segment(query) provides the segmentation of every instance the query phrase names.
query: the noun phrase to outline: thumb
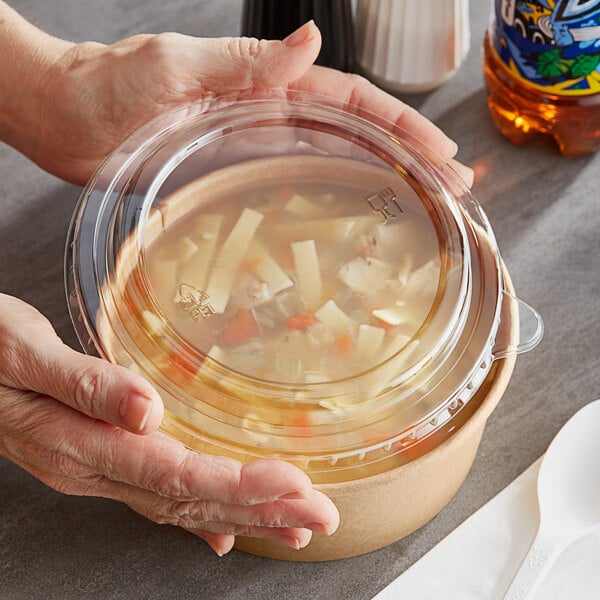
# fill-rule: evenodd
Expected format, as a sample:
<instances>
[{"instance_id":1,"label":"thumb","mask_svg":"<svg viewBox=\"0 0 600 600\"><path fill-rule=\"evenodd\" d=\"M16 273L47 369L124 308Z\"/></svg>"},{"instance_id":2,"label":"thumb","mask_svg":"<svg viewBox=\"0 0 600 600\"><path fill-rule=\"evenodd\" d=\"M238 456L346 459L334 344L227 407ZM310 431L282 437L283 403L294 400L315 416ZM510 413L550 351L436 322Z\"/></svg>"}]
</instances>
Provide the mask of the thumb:
<instances>
[{"instance_id":1,"label":"thumb","mask_svg":"<svg viewBox=\"0 0 600 600\"><path fill-rule=\"evenodd\" d=\"M240 89L248 89L264 87L281 87L301 77L310 67L318 56L321 45L321 34L315 23L311 20L299 28L282 41L268 40L258 40L254 38L206 38L198 41L202 46L202 51L196 54L194 69L204 89L217 93Z\"/></svg>"},{"instance_id":2,"label":"thumb","mask_svg":"<svg viewBox=\"0 0 600 600\"><path fill-rule=\"evenodd\" d=\"M101 359L84 355L66 346L58 337L45 317L34 308L15 298L0 294L0 384L19 389L31 390L51 397L89 416L136 433L146 434L156 429L161 422L164 410L162 400L152 386L140 375Z\"/></svg>"}]
</instances>

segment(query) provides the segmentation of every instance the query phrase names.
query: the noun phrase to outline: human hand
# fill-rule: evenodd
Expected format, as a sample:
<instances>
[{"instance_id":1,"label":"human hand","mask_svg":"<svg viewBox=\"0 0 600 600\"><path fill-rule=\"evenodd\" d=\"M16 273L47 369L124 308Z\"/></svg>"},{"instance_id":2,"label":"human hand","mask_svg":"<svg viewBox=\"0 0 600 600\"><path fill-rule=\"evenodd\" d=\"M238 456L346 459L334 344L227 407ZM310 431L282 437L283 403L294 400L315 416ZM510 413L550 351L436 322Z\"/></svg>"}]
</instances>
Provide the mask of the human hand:
<instances>
[{"instance_id":1,"label":"human hand","mask_svg":"<svg viewBox=\"0 0 600 600\"><path fill-rule=\"evenodd\" d=\"M358 106L394 123L408 131L454 167L470 186L473 180L473 171L452 160L458 147L434 125L416 111L377 88L362 77L312 65L320 49L320 32L311 21L282 42L239 38L198 38L172 33L134 36L111 45L92 43L61 45L56 59L40 78L44 101L40 107L35 140L28 144L25 135L16 138L19 149L48 171L64 179L81 184L85 183L107 155L133 131L160 113L212 94L223 94L234 90L259 91L264 88L285 87L327 95Z\"/></svg>"},{"instance_id":2,"label":"human hand","mask_svg":"<svg viewBox=\"0 0 600 600\"><path fill-rule=\"evenodd\" d=\"M264 460L244 465L228 458L203 455L185 449L183 445L155 430L161 422L163 411L162 402L150 384L137 374L103 360L79 354L62 343L47 320L34 308L14 298L0 293L0 453L57 491L70 494L111 498L125 503L139 513L156 522L180 526L205 539L220 556L232 549L235 534L274 539L294 548L303 547L309 542L313 531L329 534L337 528L339 518L335 506L325 495L313 489L309 478L302 471L283 461Z\"/></svg>"}]
</instances>

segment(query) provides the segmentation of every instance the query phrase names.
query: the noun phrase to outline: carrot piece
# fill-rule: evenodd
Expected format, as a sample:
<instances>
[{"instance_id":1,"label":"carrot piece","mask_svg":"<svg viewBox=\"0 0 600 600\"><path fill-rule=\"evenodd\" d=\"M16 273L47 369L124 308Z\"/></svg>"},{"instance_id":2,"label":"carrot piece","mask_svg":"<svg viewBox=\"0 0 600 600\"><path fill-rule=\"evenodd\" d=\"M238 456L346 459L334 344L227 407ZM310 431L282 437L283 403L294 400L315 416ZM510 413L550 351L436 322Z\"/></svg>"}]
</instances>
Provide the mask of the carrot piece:
<instances>
[{"instance_id":1,"label":"carrot piece","mask_svg":"<svg viewBox=\"0 0 600 600\"><path fill-rule=\"evenodd\" d=\"M365 257L369 256L370 251L370 247L366 243L362 242L358 242L357 246L357 250L360 257L367 258Z\"/></svg>"},{"instance_id":2,"label":"carrot piece","mask_svg":"<svg viewBox=\"0 0 600 600\"><path fill-rule=\"evenodd\" d=\"M302 409L293 412L290 419L290 424L294 427L299 429L298 433L301 435L308 435L311 433L313 424L311 414L308 410L300 410Z\"/></svg>"},{"instance_id":3,"label":"carrot piece","mask_svg":"<svg viewBox=\"0 0 600 600\"><path fill-rule=\"evenodd\" d=\"M342 355L347 355L350 353L352 342L351 344L351 339L349 334L343 334L334 339L334 347L337 352Z\"/></svg>"},{"instance_id":4,"label":"carrot piece","mask_svg":"<svg viewBox=\"0 0 600 600\"><path fill-rule=\"evenodd\" d=\"M300 315L296 315L291 317L286 320L286 327L289 329L302 330L306 330L315 323L315 317L310 313Z\"/></svg>"},{"instance_id":5,"label":"carrot piece","mask_svg":"<svg viewBox=\"0 0 600 600\"><path fill-rule=\"evenodd\" d=\"M191 382L195 379L198 372L198 365L195 365L183 356L174 352L167 354L166 363L161 370L166 377L180 386L189 386Z\"/></svg>"},{"instance_id":6,"label":"carrot piece","mask_svg":"<svg viewBox=\"0 0 600 600\"><path fill-rule=\"evenodd\" d=\"M227 324L220 337L220 344L224 346L236 346L248 341L258 336L259 332L258 325L251 311L243 309L240 309L235 315Z\"/></svg>"},{"instance_id":7,"label":"carrot piece","mask_svg":"<svg viewBox=\"0 0 600 600\"><path fill-rule=\"evenodd\" d=\"M261 258L254 258L244 262L241 266L241 270L245 272L251 272L255 270L256 268L260 266L261 262Z\"/></svg>"},{"instance_id":8,"label":"carrot piece","mask_svg":"<svg viewBox=\"0 0 600 600\"><path fill-rule=\"evenodd\" d=\"M287 200L293 196L295 192L295 190L292 186L288 185L282 185L276 192L278 199L282 201Z\"/></svg>"}]
</instances>

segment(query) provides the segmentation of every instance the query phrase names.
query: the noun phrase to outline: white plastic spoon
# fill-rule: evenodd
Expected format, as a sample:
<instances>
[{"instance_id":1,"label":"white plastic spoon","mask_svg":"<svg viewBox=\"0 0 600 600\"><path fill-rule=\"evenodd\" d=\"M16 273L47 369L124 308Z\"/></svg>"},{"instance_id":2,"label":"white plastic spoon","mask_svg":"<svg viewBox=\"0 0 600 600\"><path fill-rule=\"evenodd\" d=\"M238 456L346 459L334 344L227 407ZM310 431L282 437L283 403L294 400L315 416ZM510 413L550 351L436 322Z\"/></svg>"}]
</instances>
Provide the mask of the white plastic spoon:
<instances>
[{"instance_id":1,"label":"white plastic spoon","mask_svg":"<svg viewBox=\"0 0 600 600\"><path fill-rule=\"evenodd\" d=\"M529 551L516 574L503 600L526 600L531 599L556 559L568 545L585 535L600 522L600 399L580 409L561 429L550 445L544 457L539 470L537 485L540 519L538 531Z\"/></svg>"}]
</instances>

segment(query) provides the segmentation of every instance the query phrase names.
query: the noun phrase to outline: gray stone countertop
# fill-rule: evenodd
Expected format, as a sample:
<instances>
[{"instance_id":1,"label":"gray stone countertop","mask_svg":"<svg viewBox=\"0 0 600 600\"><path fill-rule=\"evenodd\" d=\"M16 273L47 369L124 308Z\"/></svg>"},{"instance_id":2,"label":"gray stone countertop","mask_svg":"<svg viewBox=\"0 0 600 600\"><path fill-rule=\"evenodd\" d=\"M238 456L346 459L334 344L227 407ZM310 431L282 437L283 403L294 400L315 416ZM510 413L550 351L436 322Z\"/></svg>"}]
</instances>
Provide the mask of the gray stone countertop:
<instances>
[{"instance_id":1,"label":"gray stone countertop","mask_svg":"<svg viewBox=\"0 0 600 600\"><path fill-rule=\"evenodd\" d=\"M432 93L406 99L443 128L460 146L459 159L475 168L477 180L473 190L489 216L519 296L542 312L546 328L544 340L536 350L520 357L507 392L489 420L475 463L459 493L436 518L408 538L365 556L328 563L288 563L258 558L235 551L218 559L203 542L178 529L152 524L115 501L59 495L10 462L0 458L0 600L97 599L292 599L367 600L374 595L503 488L543 453L553 436L577 409L600 396L600 200L599 195L600 155L577 159L563 159L549 140L540 139L522 149L509 144L495 131L487 110L481 70L481 42L487 18L487 2L475 2L472 7L472 47L465 64L449 82ZM64 340L77 347L64 300L62 269L64 238L80 189L52 177L6 146L0 146L0 290L27 300L48 316ZM135 33L173 30L197 36L235 35L239 32L241 0L107 0L101 3L90 0L9 0L10 4L44 30L78 41L91 39L108 43Z\"/></svg>"}]
</instances>

